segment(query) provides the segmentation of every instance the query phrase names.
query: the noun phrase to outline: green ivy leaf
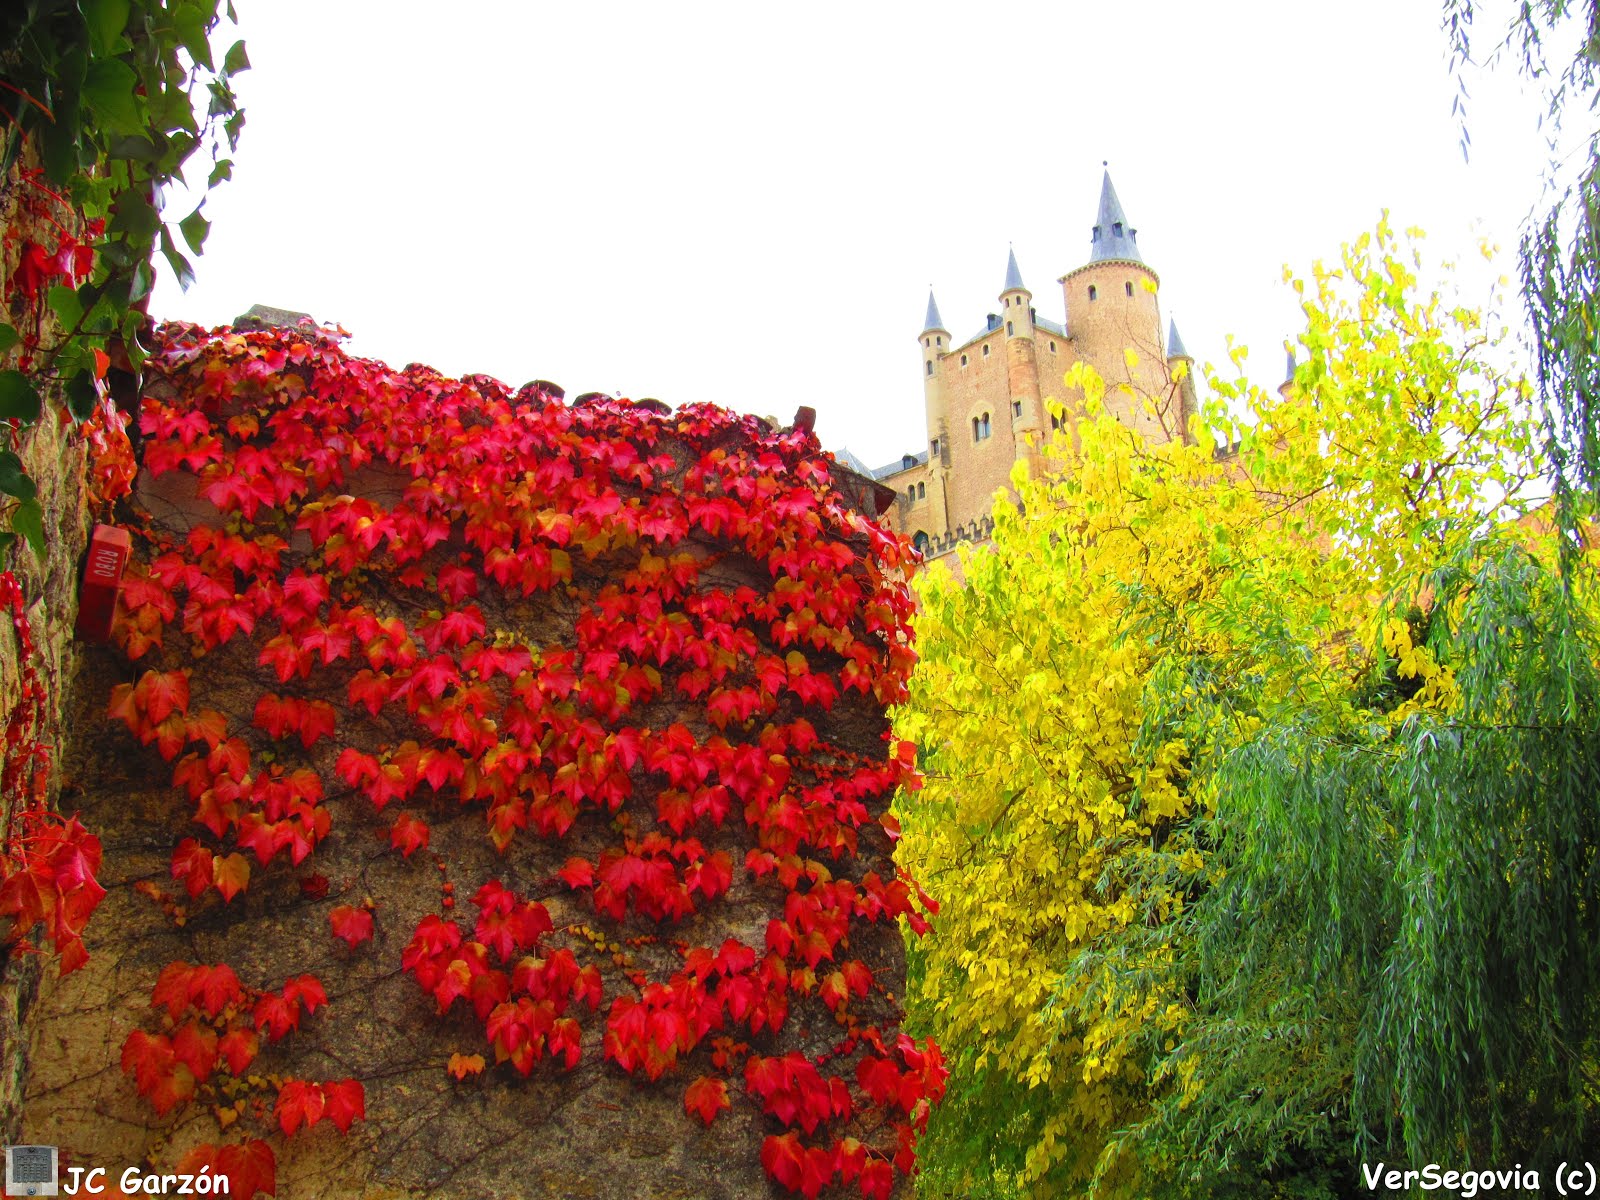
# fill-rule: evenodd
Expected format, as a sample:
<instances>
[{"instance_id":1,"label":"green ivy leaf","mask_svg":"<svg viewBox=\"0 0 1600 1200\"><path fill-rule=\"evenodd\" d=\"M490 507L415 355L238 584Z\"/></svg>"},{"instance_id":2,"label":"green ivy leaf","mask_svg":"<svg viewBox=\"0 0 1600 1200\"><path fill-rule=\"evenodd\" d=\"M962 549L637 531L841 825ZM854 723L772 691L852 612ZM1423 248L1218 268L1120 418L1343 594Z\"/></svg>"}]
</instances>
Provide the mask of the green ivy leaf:
<instances>
[{"instance_id":1,"label":"green ivy leaf","mask_svg":"<svg viewBox=\"0 0 1600 1200\"><path fill-rule=\"evenodd\" d=\"M47 299L49 306L64 329L70 332L78 327L83 317L83 310L76 291L64 285L56 285L50 288Z\"/></svg>"},{"instance_id":2,"label":"green ivy leaf","mask_svg":"<svg viewBox=\"0 0 1600 1200\"><path fill-rule=\"evenodd\" d=\"M86 369L71 376L64 385L69 410L74 418L80 421L86 420L93 415L98 396L92 373Z\"/></svg>"},{"instance_id":3,"label":"green ivy leaf","mask_svg":"<svg viewBox=\"0 0 1600 1200\"><path fill-rule=\"evenodd\" d=\"M84 78L83 94L95 117L95 124L109 133L134 135L143 132L145 123L136 91L138 80L132 68L118 58L98 60L90 64Z\"/></svg>"},{"instance_id":4,"label":"green ivy leaf","mask_svg":"<svg viewBox=\"0 0 1600 1200\"><path fill-rule=\"evenodd\" d=\"M0 371L0 418L7 418L30 422L37 420L42 410L41 400L31 381L18 370Z\"/></svg>"},{"instance_id":5,"label":"green ivy leaf","mask_svg":"<svg viewBox=\"0 0 1600 1200\"><path fill-rule=\"evenodd\" d=\"M130 12L130 0L82 0L81 9L89 29L91 46L95 55L99 57L109 57L115 53L119 39L127 25Z\"/></svg>"},{"instance_id":6,"label":"green ivy leaf","mask_svg":"<svg viewBox=\"0 0 1600 1200\"><path fill-rule=\"evenodd\" d=\"M216 187L219 183L231 179L233 165L232 160L225 159L218 161L212 170L208 179L208 189Z\"/></svg>"},{"instance_id":7,"label":"green ivy leaf","mask_svg":"<svg viewBox=\"0 0 1600 1200\"><path fill-rule=\"evenodd\" d=\"M0 491L22 500L35 498L37 491L36 484L28 475L24 466L16 454L10 451L0 451Z\"/></svg>"},{"instance_id":8,"label":"green ivy leaf","mask_svg":"<svg viewBox=\"0 0 1600 1200\"><path fill-rule=\"evenodd\" d=\"M210 229L210 222L201 215L201 210L197 209L179 223L179 228L190 250L197 255L203 254L203 246Z\"/></svg>"},{"instance_id":9,"label":"green ivy leaf","mask_svg":"<svg viewBox=\"0 0 1600 1200\"><path fill-rule=\"evenodd\" d=\"M80 134L81 94L88 62L87 53L79 47L63 56L57 65L54 100L55 121L43 122L40 128L40 151L47 178L58 186L65 186L81 166Z\"/></svg>"},{"instance_id":10,"label":"green ivy leaf","mask_svg":"<svg viewBox=\"0 0 1600 1200\"><path fill-rule=\"evenodd\" d=\"M186 290L196 281L193 267L177 248L169 229L163 227L160 234L161 250L175 274L181 290Z\"/></svg>"},{"instance_id":11,"label":"green ivy leaf","mask_svg":"<svg viewBox=\"0 0 1600 1200\"><path fill-rule=\"evenodd\" d=\"M195 62L209 70L214 70L207 30L208 16L202 9L183 6L176 8L172 15L173 22L181 44Z\"/></svg>"},{"instance_id":12,"label":"green ivy leaf","mask_svg":"<svg viewBox=\"0 0 1600 1200\"><path fill-rule=\"evenodd\" d=\"M250 69L250 63L247 56L245 42L239 39L229 49L224 58L223 73L230 76Z\"/></svg>"},{"instance_id":13,"label":"green ivy leaf","mask_svg":"<svg viewBox=\"0 0 1600 1200\"><path fill-rule=\"evenodd\" d=\"M8 324L0 322L0 354L3 354L19 343L21 339L15 328Z\"/></svg>"},{"instance_id":14,"label":"green ivy leaf","mask_svg":"<svg viewBox=\"0 0 1600 1200\"><path fill-rule=\"evenodd\" d=\"M13 529L27 540L37 556L41 559L45 558L46 548L42 508L36 498L22 500L12 512L11 524Z\"/></svg>"}]
</instances>

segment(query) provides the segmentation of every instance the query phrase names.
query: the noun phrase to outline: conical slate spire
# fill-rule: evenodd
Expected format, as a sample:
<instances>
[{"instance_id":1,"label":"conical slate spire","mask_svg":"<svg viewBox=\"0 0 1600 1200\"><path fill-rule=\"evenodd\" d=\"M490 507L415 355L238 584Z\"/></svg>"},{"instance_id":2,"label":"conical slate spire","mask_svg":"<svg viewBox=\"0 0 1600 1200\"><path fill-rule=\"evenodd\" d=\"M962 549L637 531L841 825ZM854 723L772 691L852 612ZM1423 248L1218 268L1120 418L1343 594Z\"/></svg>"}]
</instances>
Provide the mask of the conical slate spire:
<instances>
[{"instance_id":1,"label":"conical slate spire","mask_svg":"<svg viewBox=\"0 0 1600 1200\"><path fill-rule=\"evenodd\" d=\"M1027 290L1022 280L1013 249L1009 251L1008 265L1002 294L1015 290Z\"/></svg>"},{"instance_id":2,"label":"conical slate spire","mask_svg":"<svg viewBox=\"0 0 1600 1200\"><path fill-rule=\"evenodd\" d=\"M1118 260L1142 261L1136 242L1136 232L1128 223L1107 170L1104 175L1097 219L1092 231L1091 262Z\"/></svg>"},{"instance_id":3,"label":"conical slate spire","mask_svg":"<svg viewBox=\"0 0 1600 1200\"><path fill-rule=\"evenodd\" d=\"M936 304L933 292L931 288L930 289L924 332L937 330L946 331Z\"/></svg>"},{"instance_id":4,"label":"conical slate spire","mask_svg":"<svg viewBox=\"0 0 1600 1200\"><path fill-rule=\"evenodd\" d=\"M1167 355L1168 359L1181 358L1191 358L1182 341L1174 319L1169 325Z\"/></svg>"},{"instance_id":5,"label":"conical slate spire","mask_svg":"<svg viewBox=\"0 0 1600 1200\"><path fill-rule=\"evenodd\" d=\"M1285 383L1292 383L1294 379L1296 367L1295 353L1292 343L1286 342L1287 363L1286 370Z\"/></svg>"}]
</instances>

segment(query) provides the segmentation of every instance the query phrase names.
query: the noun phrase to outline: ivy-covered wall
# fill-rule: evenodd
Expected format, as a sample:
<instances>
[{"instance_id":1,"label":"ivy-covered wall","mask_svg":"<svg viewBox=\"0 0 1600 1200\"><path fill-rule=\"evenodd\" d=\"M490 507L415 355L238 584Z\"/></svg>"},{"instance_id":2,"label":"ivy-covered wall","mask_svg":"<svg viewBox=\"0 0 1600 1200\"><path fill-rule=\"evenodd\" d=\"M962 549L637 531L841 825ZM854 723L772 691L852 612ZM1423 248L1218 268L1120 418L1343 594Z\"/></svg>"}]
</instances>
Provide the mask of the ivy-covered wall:
<instances>
[{"instance_id":1,"label":"ivy-covered wall","mask_svg":"<svg viewBox=\"0 0 1600 1200\"><path fill-rule=\"evenodd\" d=\"M936 1051L899 1031L904 962L898 920L924 921L917 890L894 869L889 797L915 773L885 718L912 665L905 549L861 510L871 485L837 471L810 434L711 409L587 399L351 359L320 329L228 332L169 325L156 337L142 402L143 470L123 518L136 542L113 647L90 649L75 689L64 766L103 845L106 899L88 932L89 964L48 988L35 1022L22 1137L63 1146L78 1165L226 1171L237 1195L719 1197L828 1192L884 1198L901 1190L944 1073Z\"/></svg>"}]
</instances>

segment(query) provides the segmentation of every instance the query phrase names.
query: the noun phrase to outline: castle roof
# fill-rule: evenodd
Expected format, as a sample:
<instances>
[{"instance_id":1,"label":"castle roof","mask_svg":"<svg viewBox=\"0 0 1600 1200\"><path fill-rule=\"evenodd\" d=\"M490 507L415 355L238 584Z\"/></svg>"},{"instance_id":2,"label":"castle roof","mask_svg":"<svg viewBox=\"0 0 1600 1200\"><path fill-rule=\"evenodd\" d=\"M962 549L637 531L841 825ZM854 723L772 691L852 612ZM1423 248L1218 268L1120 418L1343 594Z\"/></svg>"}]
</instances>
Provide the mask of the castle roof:
<instances>
[{"instance_id":1,"label":"castle roof","mask_svg":"<svg viewBox=\"0 0 1600 1200\"><path fill-rule=\"evenodd\" d=\"M1090 263L1120 260L1143 263L1136 241L1136 231L1129 225L1107 170L1104 175L1096 222L1093 227Z\"/></svg>"},{"instance_id":2,"label":"castle roof","mask_svg":"<svg viewBox=\"0 0 1600 1200\"><path fill-rule=\"evenodd\" d=\"M1008 264L1002 293L1016 290L1026 290L1018 267L1013 248L1009 253Z\"/></svg>"},{"instance_id":3,"label":"castle roof","mask_svg":"<svg viewBox=\"0 0 1600 1200\"><path fill-rule=\"evenodd\" d=\"M1174 320L1169 323L1167 358L1191 358L1182 341Z\"/></svg>"},{"instance_id":4,"label":"castle roof","mask_svg":"<svg viewBox=\"0 0 1600 1200\"><path fill-rule=\"evenodd\" d=\"M936 330L947 331L943 323L931 287L924 329L924 333Z\"/></svg>"}]
</instances>

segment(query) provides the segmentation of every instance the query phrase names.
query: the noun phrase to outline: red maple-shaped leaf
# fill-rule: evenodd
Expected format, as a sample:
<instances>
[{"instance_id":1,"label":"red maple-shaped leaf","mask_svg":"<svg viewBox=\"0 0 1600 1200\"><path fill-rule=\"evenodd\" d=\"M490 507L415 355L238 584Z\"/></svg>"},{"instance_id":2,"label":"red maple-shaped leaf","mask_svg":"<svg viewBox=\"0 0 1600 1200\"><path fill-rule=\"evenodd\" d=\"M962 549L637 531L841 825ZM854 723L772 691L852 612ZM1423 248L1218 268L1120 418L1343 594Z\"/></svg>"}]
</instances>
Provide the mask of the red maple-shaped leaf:
<instances>
[{"instance_id":1,"label":"red maple-shaped leaf","mask_svg":"<svg viewBox=\"0 0 1600 1200\"><path fill-rule=\"evenodd\" d=\"M213 881L226 902L231 901L241 891L247 887L250 874L250 866L248 861L242 854L231 853L226 856L214 858L212 864Z\"/></svg>"},{"instance_id":2,"label":"red maple-shaped leaf","mask_svg":"<svg viewBox=\"0 0 1600 1200\"><path fill-rule=\"evenodd\" d=\"M172 1048L175 1058L189 1069L197 1083L203 1083L210 1075L218 1055L218 1038L214 1031L191 1020L179 1028L172 1038Z\"/></svg>"},{"instance_id":3,"label":"red maple-shaped leaf","mask_svg":"<svg viewBox=\"0 0 1600 1200\"><path fill-rule=\"evenodd\" d=\"M893 1189L893 1169L890 1163L881 1159L874 1159L866 1164L860 1172L860 1187L865 1200L889 1200Z\"/></svg>"},{"instance_id":4,"label":"red maple-shaped leaf","mask_svg":"<svg viewBox=\"0 0 1600 1200\"><path fill-rule=\"evenodd\" d=\"M323 1083L320 1087L325 1100L325 1115L340 1133L347 1133L354 1120L365 1118L364 1086L354 1078L340 1081Z\"/></svg>"},{"instance_id":5,"label":"red maple-shaped leaf","mask_svg":"<svg viewBox=\"0 0 1600 1200\"><path fill-rule=\"evenodd\" d=\"M259 1037L254 1030L234 1028L225 1033L218 1043L218 1053L226 1062L231 1073L237 1076L243 1075L255 1058L259 1050Z\"/></svg>"},{"instance_id":6,"label":"red maple-shaped leaf","mask_svg":"<svg viewBox=\"0 0 1600 1200\"><path fill-rule=\"evenodd\" d=\"M594 883L594 872L592 864L587 860L580 857L571 857L558 873L559 877L571 887L578 889L592 887Z\"/></svg>"},{"instance_id":7,"label":"red maple-shaped leaf","mask_svg":"<svg viewBox=\"0 0 1600 1200\"><path fill-rule=\"evenodd\" d=\"M259 1193L276 1196L275 1157L270 1147L258 1138L240 1145L227 1145L218 1153L216 1170L229 1178L232 1185L228 1194L238 1200L249 1200Z\"/></svg>"},{"instance_id":8,"label":"red maple-shaped leaf","mask_svg":"<svg viewBox=\"0 0 1600 1200\"><path fill-rule=\"evenodd\" d=\"M791 1191L799 1191L802 1176L804 1152L797 1133L791 1131L781 1136L769 1135L764 1139L760 1153L761 1163L767 1174L781 1185Z\"/></svg>"},{"instance_id":9,"label":"red maple-shaped leaf","mask_svg":"<svg viewBox=\"0 0 1600 1200\"><path fill-rule=\"evenodd\" d=\"M190 697L189 679L187 672L182 670L164 673L147 671L134 686L133 700L150 724L158 724L174 712L187 713Z\"/></svg>"},{"instance_id":10,"label":"red maple-shaped leaf","mask_svg":"<svg viewBox=\"0 0 1600 1200\"><path fill-rule=\"evenodd\" d=\"M171 874L173 878L183 881L186 890L191 898L197 898L210 886L214 879L212 852L193 838L184 838L174 851L171 864Z\"/></svg>"},{"instance_id":11,"label":"red maple-shaped leaf","mask_svg":"<svg viewBox=\"0 0 1600 1200\"><path fill-rule=\"evenodd\" d=\"M292 1079L285 1081L280 1089L275 1103L274 1114L279 1126L285 1135L293 1135L300 1127L311 1128L324 1114L326 1103L322 1089L318 1084Z\"/></svg>"},{"instance_id":12,"label":"red maple-shaped leaf","mask_svg":"<svg viewBox=\"0 0 1600 1200\"><path fill-rule=\"evenodd\" d=\"M284 999L291 1004L300 1004L308 1015L314 1013L317 1008L327 1004L327 998L323 985L314 975L303 974L287 981L282 989Z\"/></svg>"},{"instance_id":13,"label":"red maple-shaped leaf","mask_svg":"<svg viewBox=\"0 0 1600 1200\"><path fill-rule=\"evenodd\" d=\"M447 1066L447 1072L459 1081L468 1077L482 1072L486 1065L484 1056L476 1054L468 1056L457 1053L452 1053Z\"/></svg>"},{"instance_id":14,"label":"red maple-shaped leaf","mask_svg":"<svg viewBox=\"0 0 1600 1200\"><path fill-rule=\"evenodd\" d=\"M392 847L401 851L403 856L409 858L417 849L424 849L428 846L430 837L430 828L423 820L402 811L391 828L390 843Z\"/></svg>"},{"instance_id":15,"label":"red maple-shaped leaf","mask_svg":"<svg viewBox=\"0 0 1600 1200\"><path fill-rule=\"evenodd\" d=\"M190 1004L194 995L193 980L195 968L184 962L171 962L164 967L152 992L151 1007L164 1005L167 1009L169 1017L175 1020Z\"/></svg>"},{"instance_id":16,"label":"red maple-shaped leaf","mask_svg":"<svg viewBox=\"0 0 1600 1200\"><path fill-rule=\"evenodd\" d=\"M347 905L341 905L332 910L329 916L333 934L346 942L349 946L353 947L371 937L373 928L373 915L368 909Z\"/></svg>"},{"instance_id":17,"label":"red maple-shaped leaf","mask_svg":"<svg viewBox=\"0 0 1600 1200\"><path fill-rule=\"evenodd\" d=\"M336 712L330 704L321 700L313 700L306 707L301 715L298 731L303 746L308 749L321 737L334 735L336 721Z\"/></svg>"},{"instance_id":18,"label":"red maple-shaped leaf","mask_svg":"<svg viewBox=\"0 0 1600 1200\"><path fill-rule=\"evenodd\" d=\"M686 1111L692 1115L698 1116L707 1128L711 1125L719 1111L732 1108L725 1080L711 1076L701 1076L690 1084L685 1094L684 1102Z\"/></svg>"}]
</instances>

